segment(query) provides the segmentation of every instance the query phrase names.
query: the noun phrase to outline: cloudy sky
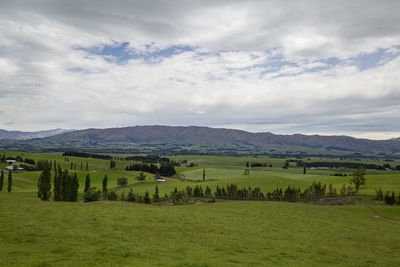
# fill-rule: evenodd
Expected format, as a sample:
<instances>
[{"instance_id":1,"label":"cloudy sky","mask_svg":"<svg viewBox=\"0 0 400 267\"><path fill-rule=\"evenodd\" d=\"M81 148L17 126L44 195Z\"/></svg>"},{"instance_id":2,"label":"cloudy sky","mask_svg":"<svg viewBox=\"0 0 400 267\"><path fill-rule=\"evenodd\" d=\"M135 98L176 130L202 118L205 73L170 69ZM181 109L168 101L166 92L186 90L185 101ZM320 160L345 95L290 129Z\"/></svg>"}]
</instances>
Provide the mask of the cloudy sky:
<instances>
[{"instance_id":1,"label":"cloudy sky","mask_svg":"<svg viewBox=\"0 0 400 267\"><path fill-rule=\"evenodd\" d=\"M79 129L92 127L101 128L141 125L201 125L288 134L297 133L341 134L377 139L400 137L400 1L365 0L355 1L226 1L222 0L198 1L108 1L72 1L0 0L0 129L30 131L54 128Z\"/></svg>"}]
</instances>

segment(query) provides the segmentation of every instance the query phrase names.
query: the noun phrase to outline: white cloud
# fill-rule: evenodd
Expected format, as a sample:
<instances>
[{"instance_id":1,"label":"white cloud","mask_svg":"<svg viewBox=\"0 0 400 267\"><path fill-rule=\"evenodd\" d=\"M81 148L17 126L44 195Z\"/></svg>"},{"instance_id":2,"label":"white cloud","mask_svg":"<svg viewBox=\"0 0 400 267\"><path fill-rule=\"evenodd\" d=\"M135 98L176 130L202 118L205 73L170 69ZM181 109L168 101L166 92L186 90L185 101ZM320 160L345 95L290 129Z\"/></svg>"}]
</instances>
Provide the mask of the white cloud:
<instances>
[{"instance_id":1,"label":"white cloud","mask_svg":"<svg viewBox=\"0 0 400 267\"><path fill-rule=\"evenodd\" d=\"M361 136L372 136L397 134L400 130L396 116L400 114L400 64L399 49L400 41L399 16L400 4L396 0L383 3L375 1L307 1L286 3L281 1L211 1L140 1L112 3L107 1L83 2L78 5L68 1L42 1L35 3L28 1L10 1L0 4L0 111L0 129L36 130L50 128L72 128L107 127L144 124L205 125L280 132L307 132L346 133ZM137 57L117 64L108 57L89 52L89 48L115 45L129 41L128 48L148 55L176 45L189 45L195 49L154 60ZM362 71L350 61L361 54L373 52L385 48L386 58L378 65ZM337 57L340 64L330 64L328 58Z\"/></svg>"}]
</instances>

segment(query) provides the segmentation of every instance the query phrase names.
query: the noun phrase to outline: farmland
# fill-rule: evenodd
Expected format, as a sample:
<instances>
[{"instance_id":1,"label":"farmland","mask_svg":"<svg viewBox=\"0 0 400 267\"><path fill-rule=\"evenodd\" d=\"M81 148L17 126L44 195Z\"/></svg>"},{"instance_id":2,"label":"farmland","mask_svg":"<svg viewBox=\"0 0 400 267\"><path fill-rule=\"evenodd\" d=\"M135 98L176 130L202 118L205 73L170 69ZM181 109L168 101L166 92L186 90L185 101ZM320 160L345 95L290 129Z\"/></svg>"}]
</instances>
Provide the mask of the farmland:
<instances>
[{"instance_id":1,"label":"farmland","mask_svg":"<svg viewBox=\"0 0 400 267\"><path fill-rule=\"evenodd\" d=\"M368 170L366 174L366 184L360 187L359 195L349 198L357 200L346 205L323 205L317 202L238 201L218 200L214 203L202 201L192 205L151 205L123 201L71 202L42 201L36 196L39 171L17 171L13 173L13 186L10 194L4 188L0 195L0 262L6 266L45 266L78 265L84 266L135 265L209 266L250 265L314 266L329 265L375 266L380 265L399 266L400 240L400 205L388 206L381 201L374 201L375 188L381 187L383 191L394 190L397 198L400 191L400 170ZM124 170L132 162L117 159L127 155L116 155L116 168L110 169L110 160L72 157L63 157L60 153L38 154L7 151L0 151L7 156L56 161L63 168L77 174L80 186L78 199L82 200L86 174L90 175L92 187L101 188L104 176L108 175L108 188L120 197L131 189L140 196L147 191L152 195L157 184L161 195L168 194L176 187L180 190L190 186L209 186L214 192L217 187L233 183L241 187L259 187L264 193L279 187L295 186L303 189L311 185L314 181L333 185L338 191L343 184L348 184L353 170L344 168L330 169L308 169L306 174L293 162L284 170L286 159L258 157L175 156L168 157L177 162L188 162L176 168L177 174L175 178L161 177L169 182L161 183L156 182L153 174L147 173L144 182L135 179L139 172ZM249 175L243 174L247 163L262 163L263 167L249 168ZM117 185L117 177L128 177L128 185L122 187ZM383 160L363 159L362 163L385 164ZM304 158L304 162L313 162L324 160L319 158ZM400 165L398 161L389 162L392 166ZM336 173L345 174L350 176L331 176ZM0 167L4 168L7 163L2 163Z\"/></svg>"}]
</instances>

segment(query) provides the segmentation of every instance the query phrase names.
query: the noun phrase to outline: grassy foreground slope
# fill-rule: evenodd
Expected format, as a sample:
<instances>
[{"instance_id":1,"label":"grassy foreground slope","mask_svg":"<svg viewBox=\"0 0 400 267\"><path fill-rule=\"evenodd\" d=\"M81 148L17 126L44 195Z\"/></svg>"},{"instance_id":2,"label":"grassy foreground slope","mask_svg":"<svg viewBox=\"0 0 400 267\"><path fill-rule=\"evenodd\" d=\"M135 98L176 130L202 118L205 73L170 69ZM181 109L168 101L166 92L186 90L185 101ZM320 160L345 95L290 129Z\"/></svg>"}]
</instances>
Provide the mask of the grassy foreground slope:
<instances>
[{"instance_id":1,"label":"grassy foreground slope","mask_svg":"<svg viewBox=\"0 0 400 267\"><path fill-rule=\"evenodd\" d=\"M400 206L385 206L372 200L374 196L374 188L382 187L383 191L394 190L398 194L400 187L400 172L392 170L367 170L367 184L360 187L360 194L369 199L364 206L320 206L302 203L225 201L207 204L172 206L156 206L120 201L103 201L87 203L49 202L40 201L36 196L39 172L18 171L13 173L13 188L11 193L0 192L0 266L194 266L325 266L330 265L353 266L400 266ZM286 159L237 157L177 156L172 158L195 163L194 167L177 167L178 174L183 174L186 180L167 178L169 183L157 183L152 174L146 173L147 179L143 183L134 179L140 172L125 171L125 167L133 162L117 160L117 168L110 169L110 160L69 157L68 161L58 153L36 154L6 151L0 151L8 156L20 155L25 158L55 160L64 168L70 168L71 161L76 166L71 172L77 173L79 180L79 198L81 200L86 173L91 175L91 185L101 189L103 176L108 175L108 188L120 195L132 188L135 193L143 195L145 191L152 193L157 184L162 195L170 192L176 187L183 189L188 185L210 186L214 191L216 187L232 183L242 186L258 186L265 192L288 185L305 188L315 181L333 185L338 189L349 182L350 177L330 176L334 173L351 173L352 169L307 170L307 174L303 174L303 169L292 166L288 169L282 169ZM250 175L244 175L246 162L268 163L268 167L250 168ZM116 179L121 176L130 179L127 187L117 187ZM206 180L202 181L203 169L206 169ZM6 180L3 191L8 187ZM7 166L4 162L0 168ZM400 164L397 160L393 165Z\"/></svg>"},{"instance_id":2,"label":"grassy foreground slope","mask_svg":"<svg viewBox=\"0 0 400 267\"><path fill-rule=\"evenodd\" d=\"M224 202L209 204L174 206L153 206L133 203L104 201L89 203L80 203L44 202L36 199L33 193L12 193L0 192L0 261L2 266L66 266L70 265L89 266L116 266L120 265L141 266L152 265L157 266L224 266L235 265L258 266L262 265L305 266L337 265L352 266L400 266L400 209L390 209L392 219L379 218L367 207L338 207L320 206L298 203L256 202Z\"/></svg>"}]
</instances>

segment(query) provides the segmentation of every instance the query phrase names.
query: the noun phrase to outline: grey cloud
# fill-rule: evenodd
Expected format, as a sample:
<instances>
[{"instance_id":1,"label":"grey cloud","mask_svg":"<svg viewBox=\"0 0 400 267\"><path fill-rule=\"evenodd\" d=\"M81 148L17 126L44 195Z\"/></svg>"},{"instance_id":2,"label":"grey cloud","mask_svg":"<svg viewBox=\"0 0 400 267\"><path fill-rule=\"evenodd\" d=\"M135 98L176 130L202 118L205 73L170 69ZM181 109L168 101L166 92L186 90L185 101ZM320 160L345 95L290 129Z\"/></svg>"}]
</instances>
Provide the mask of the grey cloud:
<instances>
[{"instance_id":1,"label":"grey cloud","mask_svg":"<svg viewBox=\"0 0 400 267\"><path fill-rule=\"evenodd\" d=\"M314 72L306 72L308 63L326 61L331 57L350 62L360 55L387 48L392 49L400 44L400 1L394 1L202 1L23 1L0 1L0 97L0 105L15 124L21 130L34 130L59 127L70 128L105 127L145 124L200 125L228 125L283 132L329 132L400 131L400 124L396 119L400 112L399 60L395 58L364 68L352 68L355 63L332 64ZM150 65L135 57L122 65L111 64L100 55L93 55L76 47L96 47L116 42L130 42L130 46L140 49L160 49L174 45L189 45L196 48L196 52L183 53ZM297 66L297 69L283 69L282 62L287 62L287 67ZM297 74L283 78L284 71Z\"/></svg>"}]
</instances>

